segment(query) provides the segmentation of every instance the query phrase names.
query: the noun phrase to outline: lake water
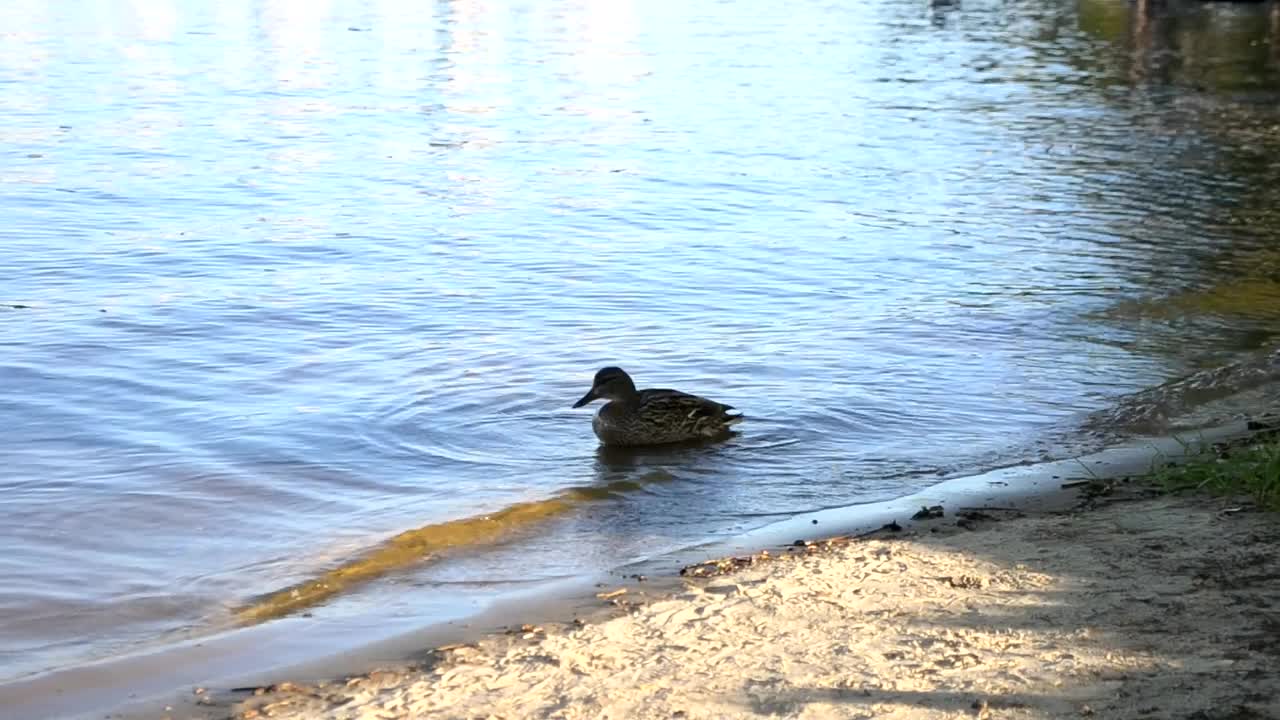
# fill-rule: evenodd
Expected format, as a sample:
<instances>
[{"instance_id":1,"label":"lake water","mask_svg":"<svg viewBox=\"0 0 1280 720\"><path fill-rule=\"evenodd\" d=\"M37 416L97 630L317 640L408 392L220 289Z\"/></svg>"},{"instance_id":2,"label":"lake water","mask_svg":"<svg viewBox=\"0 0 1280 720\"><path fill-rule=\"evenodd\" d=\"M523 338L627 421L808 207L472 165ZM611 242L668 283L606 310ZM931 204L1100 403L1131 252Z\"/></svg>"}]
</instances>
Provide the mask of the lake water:
<instances>
[{"instance_id":1,"label":"lake water","mask_svg":"<svg viewBox=\"0 0 1280 720\"><path fill-rule=\"evenodd\" d=\"M1226 285L1276 244L1276 226L1250 220L1276 203L1274 109L1280 85L1280 11L1268 5L1156 8L1110 0L903 0L762 2L249 0L64 3L10 0L0 8L0 383L0 680L218 629L272 594L367 557L398 532L421 538L336 597L316 598L304 611L338 617L380 588L391 612L443 618L452 600L542 578L600 570L812 509L896 497L956 473L1067 452L1097 439L1075 428L1122 395L1239 356L1272 336L1274 313L1191 312L1169 299ZM622 454L598 452L588 411L569 409L604 364L626 367L641 386L677 387L735 405L748 415L736 438L714 447Z\"/></svg>"}]
</instances>

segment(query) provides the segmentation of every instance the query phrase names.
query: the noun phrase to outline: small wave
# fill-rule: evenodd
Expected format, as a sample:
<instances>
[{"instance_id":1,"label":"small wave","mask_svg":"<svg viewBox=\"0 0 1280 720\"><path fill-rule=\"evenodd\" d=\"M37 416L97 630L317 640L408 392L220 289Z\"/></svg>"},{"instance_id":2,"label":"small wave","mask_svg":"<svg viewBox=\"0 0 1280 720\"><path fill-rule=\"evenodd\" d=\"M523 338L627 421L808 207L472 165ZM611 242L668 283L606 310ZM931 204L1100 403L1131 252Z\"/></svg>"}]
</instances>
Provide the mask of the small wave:
<instances>
[{"instance_id":1,"label":"small wave","mask_svg":"<svg viewBox=\"0 0 1280 720\"><path fill-rule=\"evenodd\" d=\"M1125 434L1155 434L1169 430L1176 421L1213 402L1269 384L1280 382L1280 347L1276 347L1242 360L1214 368L1198 371L1186 377L1126 396L1112 408L1095 413L1086 420L1085 427L1089 430Z\"/></svg>"}]
</instances>

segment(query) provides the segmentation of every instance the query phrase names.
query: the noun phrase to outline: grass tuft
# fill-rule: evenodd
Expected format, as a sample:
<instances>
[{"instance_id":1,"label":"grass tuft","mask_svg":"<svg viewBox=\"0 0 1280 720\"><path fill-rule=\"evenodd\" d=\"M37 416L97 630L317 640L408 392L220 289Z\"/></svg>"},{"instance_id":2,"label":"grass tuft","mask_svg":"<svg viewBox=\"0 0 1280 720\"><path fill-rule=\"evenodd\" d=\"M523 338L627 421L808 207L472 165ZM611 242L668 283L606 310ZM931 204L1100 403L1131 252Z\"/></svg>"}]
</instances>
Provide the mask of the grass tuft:
<instances>
[{"instance_id":1,"label":"grass tuft","mask_svg":"<svg viewBox=\"0 0 1280 720\"><path fill-rule=\"evenodd\" d=\"M1155 469L1153 476L1168 491L1200 491L1218 495L1250 495L1263 509L1280 511L1280 440L1272 438L1254 444L1204 450L1193 455L1183 463L1166 465Z\"/></svg>"}]
</instances>

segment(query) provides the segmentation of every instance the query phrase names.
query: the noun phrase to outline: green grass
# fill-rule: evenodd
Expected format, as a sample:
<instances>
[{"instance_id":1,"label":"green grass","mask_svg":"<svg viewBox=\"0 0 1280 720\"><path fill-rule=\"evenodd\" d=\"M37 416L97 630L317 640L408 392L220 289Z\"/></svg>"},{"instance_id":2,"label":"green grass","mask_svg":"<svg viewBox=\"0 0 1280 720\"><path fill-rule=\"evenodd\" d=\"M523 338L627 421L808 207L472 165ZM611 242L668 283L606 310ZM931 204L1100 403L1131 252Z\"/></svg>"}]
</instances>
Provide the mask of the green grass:
<instances>
[{"instance_id":1,"label":"green grass","mask_svg":"<svg viewBox=\"0 0 1280 720\"><path fill-rule=\"evenodd\" d=\"M1247 445L1198 452L1182 463L1165 465L1154 470L1154 478L1170 491L1200 491L1218 495L1250 495L1263 509L1280 511L1280 440L1273 438Z\"/></svg>"}]
</instances>

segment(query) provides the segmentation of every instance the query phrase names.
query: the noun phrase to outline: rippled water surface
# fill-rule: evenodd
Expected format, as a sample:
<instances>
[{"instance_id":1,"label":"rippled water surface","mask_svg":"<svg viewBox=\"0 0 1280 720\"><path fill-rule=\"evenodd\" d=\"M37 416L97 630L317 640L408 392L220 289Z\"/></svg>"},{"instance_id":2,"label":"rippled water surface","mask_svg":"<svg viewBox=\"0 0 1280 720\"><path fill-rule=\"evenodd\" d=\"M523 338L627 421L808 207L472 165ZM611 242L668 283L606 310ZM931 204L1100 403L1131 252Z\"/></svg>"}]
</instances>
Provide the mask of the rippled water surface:
<instances>
[{"instance_id":1,"label":"rippled water surface","mask_svg":"<svg viewBox=\"0 0 1280 720\"><path fill-rule=\"evenodd\" d=\"M0 678L71 664L224 622L237 607L352 560L392 535L549 498L574 498L565 508L503 530L500 549L454 547L444 559L379 576L428 619L442 588L471 588L595 570L760 524L784 513L897 496L953 473L1044 454L1082 417L1124 394L1233 357L1271 335L1274 317L1128 311L1231 280L1236 262L1275 247L1275 227L1252 221L1280 185L1267 144L1280 67L1280 12L1270 5L1158 8L1109 0L696 2L288 1L57 3L11 0L0 9L0 375L0 579ZM588 411L568 409L603 364L622 364L642 386L678 387L735 405L749 416L736 439L710 448L619 455L597 451Z\"/></svg>"}]
</instances>

